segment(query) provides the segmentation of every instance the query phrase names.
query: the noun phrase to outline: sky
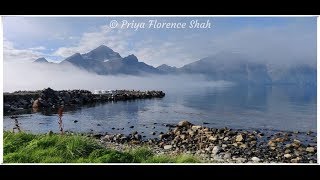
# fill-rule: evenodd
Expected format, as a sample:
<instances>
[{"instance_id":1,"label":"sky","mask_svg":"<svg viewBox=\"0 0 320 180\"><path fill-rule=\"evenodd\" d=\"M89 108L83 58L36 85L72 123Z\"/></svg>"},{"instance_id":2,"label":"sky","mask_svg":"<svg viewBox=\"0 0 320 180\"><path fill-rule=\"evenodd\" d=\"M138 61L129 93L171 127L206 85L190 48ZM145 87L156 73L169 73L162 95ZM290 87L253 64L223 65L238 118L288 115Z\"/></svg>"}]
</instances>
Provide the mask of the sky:
<instances>
[{"instance_id":1,"label":"sky","mask_svg":"<svg viewBox=\"0 0 320 180\"><path fill-rule=\"evenodd\" d=\"M20 16L4 16L3 21L4 43L4 62L31 62L38 58L43 57L52 62L59 62L75 53L85 53L103 44L111 48L123 57L134 53L139 60L151 65L156 66L163 64L179 67L216 53L220 51L234 51L241 52L271 63L292 63L297 62L316 63L316 17L42 17ZM186 23L186 28L149 27L151 21L161 23ZM210 27L199 28L189 27L190 23L197 21L206 25L209 21ZM111 27L114 21L118 22L117 27Z\"/></svg>"}]
</instances>

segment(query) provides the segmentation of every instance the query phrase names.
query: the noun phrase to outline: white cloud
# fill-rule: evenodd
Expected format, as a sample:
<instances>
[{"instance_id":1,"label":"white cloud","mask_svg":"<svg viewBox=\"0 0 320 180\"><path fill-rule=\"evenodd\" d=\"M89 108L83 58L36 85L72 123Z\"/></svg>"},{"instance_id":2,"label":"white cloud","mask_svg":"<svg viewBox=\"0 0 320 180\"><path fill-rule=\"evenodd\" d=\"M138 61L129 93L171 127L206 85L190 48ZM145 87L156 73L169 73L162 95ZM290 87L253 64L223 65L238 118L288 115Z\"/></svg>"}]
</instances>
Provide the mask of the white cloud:
<instances>
[{"instance_id":1,"label":"white cloud","mask_svg":"<svg viewBox=\"0 0 320 180\"><path fill-rule=\"evenodd\" d=\"M35 47L29 48L29 50L33 50L38 51L45 50L47 49L43 46L37 46L39 47Z\"/></svg>"},{"instance_id":2,"label":"white cloud","mask_svg":"<svg viewBox=\"0 0 320 180\"><path fill-rule=\"evenodd\" d=\"M73 66L64 65L64 66L52 64L48 64L12 62L4 62L4 84L3 88L5 92L12 92L18 90L40 90L49 87L57 90L68 89L85 89L89 90L102 89L131 89L146 90L155 89L167 91L169 89L173 90L177 89L181 90L193 87L217 87L230 85L230 83L222 81L208 83L202 76L180 75L153 75L147 77L137 76L125 76L127 75L119 76L104 76L90 73L79 69ZM181 82L185 82L182 85Z\"/></svg>"},{"instance_id":3,"label":"white cloud","mask_svg":"<svg viewBox=\"0 0 320 180\"><path fill-rule=\"evenodd\" d=\"M4 61L11 61L28 62L33 61L38 58L43 57L43 55L42 53L35 50L29 49L16 49L13 44L13 43L4 39L3 45L3 49L4 55L3 53Z\"/></svg>"},{"instance_id":4,"label":"white cloud","mask_svg":"<svg viewBox=\"0 0 320 180\"><path fill-rule=\"evenodd\" d=\"M313 26L306 26L304 21L298 21L293 24L284 24L280 26L258 27L254 27L234 30L218 34L214 31L200 32L180 31L176 30L159 32L161 36L156 33L152 29L137 31L121 28L112 29L105 25L89 32L85 32L78 36L73 35L71 36L66 34L62 36L60 30L56 37L60 36L68 42L72 41L77 44L70 46L63 46L54 51L51 56L58 56L61 60L75 53L85 53L97 47L102 44L106 45L124 57L130 54L135 54L139 60L151 65L156 66L163 64L173 65L179 67L216 53L222 50L236 51L245 53L249 55L258 57L257 60L266 60L274 62L282 62L284 63L293 62L293 59L310 59L314 60L316 56L316 35ZM16 49L6 50L5 55L5 59L13 59L17 57L23 59L39 57L43 48L40 46L23 50ZM30 26L30 32L34 30Z\"/></svg>"},{"instance_id":5,"label":"white cloud","mask_svg":"<svg viewBox=\"0 0 320 180\"><path fill-rule=\"evenodd\" d=\"M131 35L131 33L124 29L111 29L107 26L102 26L99 31L95 32L89 32L83 33L81 37L80 36L78 45L69 47L61 47L54 52L53 54L57 56L66 57L70 56L75 53L85 53L103 44L109 47L115 51L118 52L123 55L128 53L128 48L127 50L128 43L128 39ZM74 36L73 39L77 39Z\"/></svg>"}]
</instances>

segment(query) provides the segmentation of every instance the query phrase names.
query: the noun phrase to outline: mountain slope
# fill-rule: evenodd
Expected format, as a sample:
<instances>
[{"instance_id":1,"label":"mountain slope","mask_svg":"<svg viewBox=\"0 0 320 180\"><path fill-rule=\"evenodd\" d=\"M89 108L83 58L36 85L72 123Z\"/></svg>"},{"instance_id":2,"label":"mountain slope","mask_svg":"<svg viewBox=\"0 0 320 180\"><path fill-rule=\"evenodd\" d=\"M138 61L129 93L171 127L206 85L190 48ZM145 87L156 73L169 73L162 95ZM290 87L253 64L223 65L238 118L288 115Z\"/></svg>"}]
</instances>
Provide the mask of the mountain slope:
<instances>
[{"instance_id":1,"label":"mountain slope","mask_svg":"<svg viewBox=\"0 0 320 180\"><path fill-rule=\"evenodd\" d=\"M34 63L49 63L46 59L42 57L43 58L39 58L34 61Z\"/></svg>"},{"instance_id":2,"label":"mountain slope","mask_svg":"<svg viewBox=\"0 0 320 180\"><path fill-rule=\"evenodd\" d=\"M186 65L180 68L179 67L179 71L183 73L194 74L202 74L206 76L210 80L223 80L244 83L260 83L267 84L271 83L271 79L267 71L267 66L261 63L256 63L253 59L249 57L239 53L226 52L222 52L213 56L207 57Z\"/></svg>"},{"instance_id":3,"label":"mountain slope","mask_svg":"<svg viewBox=\"0 0 320 180\"><path fill-rule=\"evenodd\" d=\"M99 74L99 75L116 74L140 75L145 73L150 74L160 74L162 72L152 66L148 65L143 62L139 62L139 61L135 55L130 55L124 58L119 55L119 53L115 52L107 46L101 45L95 49L85 54L77 53L67 58L60 63L61 64L69 63L82 69Z\"/></svg>"},{"instance_id":4,"label":"mountain slope","mask_svg":"<svg viewBox=\"0 0 320 180\"><path fill-rule=\"evenodd\" d=\"M105 62L109 60L119 60L123 58L118 54L120 53L115 52L110 48L104 45L100 45L100 46L93 50L87 53L82 55L84 59L88 59L93 60Z\"/></svg>"},{"instance_id":5,"label":"mountain slope","mask_svg":"<svg viewBox=\"0 0 320 180\"><path fill-rule=\"evenodd\" d=\"M164 73L177 73L178 72L178 68L174 67L175 66L170 66L166 64L163 64L159 66L156 68Z\"/></svg>"}]
</instances>

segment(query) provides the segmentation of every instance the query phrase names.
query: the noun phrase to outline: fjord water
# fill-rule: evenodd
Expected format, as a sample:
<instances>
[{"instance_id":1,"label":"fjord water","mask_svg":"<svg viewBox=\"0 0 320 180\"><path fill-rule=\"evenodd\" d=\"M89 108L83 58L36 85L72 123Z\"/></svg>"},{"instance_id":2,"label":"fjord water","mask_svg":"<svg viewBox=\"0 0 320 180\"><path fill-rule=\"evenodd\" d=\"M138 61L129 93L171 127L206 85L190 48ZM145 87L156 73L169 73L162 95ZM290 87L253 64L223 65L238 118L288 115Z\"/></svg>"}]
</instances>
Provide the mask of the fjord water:
<instances>
[{"instance_id":1,"label":"fjord water","mask_svg":"<svg viewBox=\"0 0 320 180\"><path fill-rule=\"evenodd\" d=\"M174 124L184 119L196 124L219 128L224 127L236 129L258 129L288 131L297 131L304 132L311 131L316 132L316 86L293 86L289 85L275 86L232 86L228 86L175 89L162 89L167 95L161 99L154 99L112 102L93 106L82 107L71 111L64 112L63 117L64 131L103 133L123 133L128 134L135 130L144 134L149 137L151 132L164 132L168 129L163 124ZM58 118L57 114L37 113L21 115L18 118L22 130L38 133L45 133L51 130L59 133ZM4 116L4 130L12 130L15 121L8 116Z\"/></svg>"}]
</instances>

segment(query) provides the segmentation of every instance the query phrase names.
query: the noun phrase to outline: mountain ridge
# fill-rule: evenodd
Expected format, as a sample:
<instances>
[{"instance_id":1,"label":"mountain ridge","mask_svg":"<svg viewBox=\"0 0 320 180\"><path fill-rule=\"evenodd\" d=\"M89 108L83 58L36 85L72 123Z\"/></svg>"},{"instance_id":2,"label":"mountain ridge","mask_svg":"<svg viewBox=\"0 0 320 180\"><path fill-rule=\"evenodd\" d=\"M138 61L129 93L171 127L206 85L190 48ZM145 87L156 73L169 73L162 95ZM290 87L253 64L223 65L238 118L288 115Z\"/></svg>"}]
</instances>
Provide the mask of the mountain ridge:
<instances>
[{"instance_id":1,"label":"mountain ridge","mask_svg":"<svg viewBox=\"0 0 320 180\"><path fill-rule=\"evenodd\" d=\"M96 48L84 54L76 53L68 57L59 63L61 65L69 63L79 68L101 75L115 75L120 74L133 75L156 74L202 74L209 80L223 80L241 83L268 84L316 84L316 68L305 64L284 67L270 66L262 61L257 61L257 59L241 53L223 51L187 64L179 68L165 64L155 67L140 61L133 53L123 58L119 53L104 45L101 45ZM48 61L44 58L38 58L34 63L48 63Z\"/></svg>"}]
</instances>

